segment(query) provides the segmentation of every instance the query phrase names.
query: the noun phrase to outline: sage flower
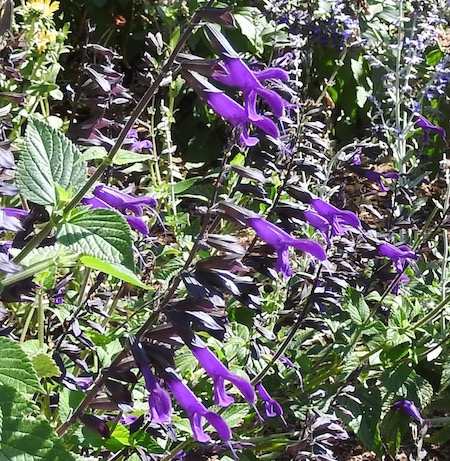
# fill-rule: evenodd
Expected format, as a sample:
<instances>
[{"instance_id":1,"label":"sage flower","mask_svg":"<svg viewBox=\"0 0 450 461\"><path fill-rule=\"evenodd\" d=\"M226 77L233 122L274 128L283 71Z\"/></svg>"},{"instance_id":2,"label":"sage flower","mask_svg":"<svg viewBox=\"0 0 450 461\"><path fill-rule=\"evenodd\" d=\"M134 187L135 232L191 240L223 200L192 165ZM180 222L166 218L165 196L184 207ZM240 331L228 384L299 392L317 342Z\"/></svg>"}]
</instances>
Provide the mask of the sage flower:
<instances>
[{"instance_id":1,"label":"sage flower","mask_svg":"<svg viewBox=\"0 0 450 461\"><path fill-rule=\"evenodd\" d=\"M195 440L204 443L210 441L210 436L204 432L202 420L204 418L215 428L219 436L222 440L227 441L231 439L231 431L224 419L219 415L208 410L185 384L181 380L173 369L167 368L164 374L164 378L167 385L171 390L173 395L180 405L186 412L189 419Z\"/></svg>"},{"instance_id":2,"label":"sage flower","mask_svg":"<svg viewBox=\"0 0 450 461\"><path fill-rule=\"evenodd\" d=\"M214 384L214 395L215 403L227 408L234 400L234 398L227 394L225 387L225 380L234 384L240 391L248 403L253 404L255 401L255 393L250 383L245 379L237 375L230 372L223 364L203 343L200 347L193 345L189 347L199 363L213 380ZM196 344L200 343L197 339Z\"/></svg>"},{"instance_id":3,"label":"sage flower","mask_svg":"<svg viewBox=\"0 0 450 461\"><path fill-rule=\"evenodd\" d=\"M316 242L306 239L295 238L290 235L275 225L262 218L248 218L247 222L256 232L261 239L271 246L277 251L278 257L275 268L286 277L293 275L289 265L289 247L293 247L310 254L322 261L326 259L326 253L322 247Z\"/></svg>"},{"instance_id":4,"label":"sage flower","mask_svg":"<svg viewBox=\"0 0 450 461\"><path fill-rule=\"evenodd\" d=\"M424 140L427 141L429 134L439 134L445 142L446 136L445 130L441 127L435 125L426 118L419 114L415 114L413 118L415 125L423 130L424 134Z\"/></svg>"},{"instance_id":5,"label":"sage flower","mask_svg":"<svg viewBox=\"0 0 450 461\"><path fill-rule=\"evenodd\" d=\"M283 410L280 404L273 398L270 395L261 383L258 383L255 387L264 403L264 407L266 415L270 418L283 415Z\"/></svg>"},{"instance_id":6,"label":"sage flower","mask_svg":"<svg viewBox=\"0 0 450 461\"><path fill-rule=\"evenodd\" d=\"M147 139L141 140L140 139L138 133L136 129L130 129L128 133L127 134L127 140L131 140L131 143L130 150L137 153L140 153L145 149L149 150L152 149L152 145L151 141Z\"/></svg>"},{"instance_id":7,"label":"sage flower","mask_svg":"<svg viewBox=\"0 0 450 461\"><path fill-rule=\"evenodd\" d=\"M397 273L401 273L406 265L408 259L412 259L417 260L419 256L411 250L411 248L407 245L401 245L397 247L388 243L383 243L378 246L377 251L377 255L381 257L385 257L391 259L394 263Z\"/></svg>"},{"instance_id":8,"label":"sage flower","mask_svg":"<svg viewBox=\"0 0 450 461\"><path fill-rule=\"evenodd\" d=\"M167 391L163 389L147 364L139 364L139 367L144 377L146 389L149 391L149 399L148 397L151 421L158 424L170 422L171 418L172 406L170 397Z\"/></svg>"},{"instance_id":9,"label":"sage flower","mask_svg":"<svg viewBox=\"0 0 450 461\"><path fill-rule=\"evenodd\" d=\"M0 231L7 231L16 232L24 229L20 220L28 216L29 212L24 210L4 207L0 209Z\"/></svg>"},{"instance_id":10,"label":"sage flower","mask_svg":"<svg viewBox=\"0 0 450 461\"><path fill-rule=\"evenodd\" d=\"M140 197L136 197L106 185L100 184L94 188L93 196L81 199L84 205L89 205L94 208L98 208L115 209L121 212L131 227L142 234L147 235L149 231L147 226L141 218L144 207L153 207L157 206L157 202L154 198L149 196ZM127 211L131 211L134 215L127 214Z\"/></svg>"},{"instance_id":11,"label":"sage flower","mask_svg":"<svg viewBox=\"0 0 450 461\"><path fill-rule=\"evenodd\" d=\"M239 138L241 143L246 146L254 146L259 142L259 138L250 136L248 132L247 126L250 122L274 138L278 138L280 134L278 129L275 123L267 117L262 116L253 122L249 119L243 106L242 106L209 82L206 78L195 72L186 72L182 73L186 80L191 86L206 102L217 114L230 122L233 127L239 129Z\"/></svg>"},{"instance_id":12,"label":"sage flower","mask_svg":"<svg viewBox=\"0 0 450 461\"><path fill-rule=\"evenodd\" d=\"M370 181L378 184L382 192L388 192L389 188L382 183L382 178L387 179L398 179L398 173L394 172L386 173L378 173L374 171L368 169L362 168L354 166L350 169L360 176L364 177Z\"/></svg>"},{"instance_id":13,"label":"sage flower","mask_svg":"<svg viewBox=\"0 0 450 461\"><path fill-rule=\"evenodd\" d=\"M273 79L288 80L289 76L287 72L280 68L271 68L258 72L253 72L230 45L226 39L217 29L206 26L204 30L215 48L219 53L223 62L224 71L219 70L213 73L212 77L219 82L229 86L238 88L243 92L245 112L248 119L253 122L264 119L264 117L256 113L256 100L257 96L262 97L267 103L276 117L280 117L284 114L284 109L291 104L273 90L264 87L261 82L268 79Z\"/></svg>"},{"instance_id":14,"label":"sage flower","mask_svg":"<svg viewBox=\"0 0 450 461\"><path fill-rule=\"evenodd\" d=\"M392 405L392 408L399 410L405 413L412 418L420 422L424 421L423 420L423 419L418 408L412 401L405 399L401 399Z\"/></svg>"},{"instance_id":15,"label":"sage flower","mask_svg":"<svg viewBox=\"0 0 450 461\"><path fill-rule=\"evenodd\" d=\"M317 213L328 221L331 226L333 236L346 234L347 230L344 226L348 226L360 230L361 226L361 223L359 219L353 212L345 210L341 210L319 198L310 198L308 203L314 208Z\"/></svg>"}]
</instances>

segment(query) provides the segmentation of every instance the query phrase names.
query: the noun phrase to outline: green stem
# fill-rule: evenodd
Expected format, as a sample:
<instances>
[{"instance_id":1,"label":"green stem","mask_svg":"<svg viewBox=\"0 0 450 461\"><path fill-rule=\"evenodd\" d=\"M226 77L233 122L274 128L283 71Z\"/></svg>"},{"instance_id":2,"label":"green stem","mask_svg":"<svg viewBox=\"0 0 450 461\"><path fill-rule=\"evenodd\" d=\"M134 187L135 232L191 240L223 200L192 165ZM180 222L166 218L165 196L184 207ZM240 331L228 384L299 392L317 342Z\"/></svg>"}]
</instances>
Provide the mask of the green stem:
<instances>
[{"instance_id":1,"label":"green stem","mask_svg":"<svg viewBox=\"0 0 450 461\"><path fill-rule=\"evenodd\" d=\"M158 90L161 83L164 78L170 70L176 58L192 32L199 22L201 18L198 12L196 12L186 27L175 48L151 86L148 88L131 114L120 133L115 143L108 154L96 170L82 187L78 191L64 209L63 215L67 215L80 201L84 196L100 178L112 162L116 154L121 147L129 131L147 106L154 95ZM49 221L45 227L29 242L18 256L13 260L17 263L21 261L49 235L53 228L61 218L54 221ZM215 0L210 0L207 6L211 6Z\"/></svg>"},{"instance_id":2,"label":"green stem","mask_svg":"<svg viewBox=\"0 0 450 461\"><path fill-rule=\"evenodd\" d=\"M426 324L430 321L443 310L450 301L450 293L446 298L442 300L439 304L426 315L421 319L419 321L412 325L411 329L414 330L420 328Z\"/></svg>"},{"instance_id":3,"label":"green stem","mask_svg":"<svg viewBox=\"0 0 450 461\"><path fill-rule=\"evenodd\" d=\"M20 336L19 342L22 343L26 340L26 336L32 319L36 310L36 307L34 305L30 306L30 310L28 314Z\"/></svg>"},{"instance_id":4,"label":"green stem","mask_svg":"<svg viewBox=\"0 0 450 461\"><path fill-rule=\"evenodd\" d=\"M37 304L38 316L38 339L40 348L43 349L44 345L44 332L45 316L45 312L43 300L43 291L41 288L38 292L37 300L38 306Z\"/></svg>"}]
</instances>

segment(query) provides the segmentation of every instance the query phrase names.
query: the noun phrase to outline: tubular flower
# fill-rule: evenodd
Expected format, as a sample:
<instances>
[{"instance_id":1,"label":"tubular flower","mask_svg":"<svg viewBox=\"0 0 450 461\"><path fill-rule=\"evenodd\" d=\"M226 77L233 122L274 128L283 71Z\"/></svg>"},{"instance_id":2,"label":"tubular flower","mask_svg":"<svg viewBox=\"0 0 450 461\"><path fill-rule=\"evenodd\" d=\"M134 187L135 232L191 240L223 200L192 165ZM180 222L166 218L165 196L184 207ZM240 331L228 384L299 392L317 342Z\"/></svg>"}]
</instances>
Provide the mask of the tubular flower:
<instances>
[{"instance_id":1,"label":"tubular flower","mask_svg":"<svg viewBox=\"0 0 450 461\"><path fill-rule=\"evenodd\" d=\"M13 208L0 208L0 231L9 231L16 232L22 230L23 228L20 220L28 216L29 211L22 210Z\"/></svg>"},{"instance_id":2,"label":"tubular flower","mask_svg":"<svg viewBox=\"0 0 450 461\"><path fill-rule=\"evenodd\" d=\"M270 68L260 72L253 72L239 56L236 52L230 45L224 36L216 29L206 26L205 31L215 48L219 53L223 61L224 72L220 70L213 73L212 77L217 81L229 86L238 88L243 92L245 112L248 119L253 122L263 119L263 117L256 112L256 99L258 95L264 99L269 105L275 116L280 117L283 115L285 107L290 106L289 102L285 100L273 90L264 87L261 82L268 79L273 79L288 80L289 76L287 72L280 68Z\"/></svg>"},{"instance_id":3,"label":"tubular flower","mask_svg":"<svg viewBox=\"0 0 450 461\"><path fill-rule=\"evenodd\" d=\"M388 243L383 243L378 246L377 255L381 257L385 257L390 259L394 262L397 273L401 273L403 270L408 259L412 259L417 260L419 256L411 250L411 248L407 245L401 245L396 247Z\"/></svg>"},{"instance_id":4,"label":"tubular flower","mask_svg":"<svg viewBox=\"0 0 450 461\"><path fill-rule=\"evenodd\" d=\"M332 236L346 234L346 229L342 226L344 225L352 227L358 230L361 228L361 223L358 217L353 212L345 210L341 210L326 202L319 198L311 198L308 203L314 208L317 213L328 221L332 229Z\"/></svg>"},{"instance_id":5,"label":"tubular flower","mask_svg":"<svg viewBox=\"0 0 450 461\"><path fill-rule=\"evenodd\" d=\"M283 410L280 404L274 399L270 395L261 383L258 383L255 387L264 403L264 407L266 415L270 418L283 415Z\"/></svg>"},{"instance_id":6,"label":"tubular flower","mask_svg":"<svg viewBox=\"0 0 450 461\"><path fill-rule=\"evenodd\" d=\"M329 238L330 228L330 224L326 219L315 212L311 210L306 210L302 212L304 221L308 222L311 226L318 230L323 234L324 234L328 245L331 243Z\"/></svg>"},{"instance_id":7,"label":"tubular flower","mask_svg":"<svg viewBox=\"0 0 450 461\"><path fill-rule=\"evenodd\" d=\"M140 364L139 367L144 377L146 388L149 392L149 405L151 421L158 424L170 422L172 409L171 400L168 392L161 387L148 365Z\"/></svg>"},{"instance_id":8,"label":"tubular flower","mask_svg":"<svg viewBox=\"0 0 450 461\"><path fill-rule=\"evenodd\" d=\"M370 181L374 182L378 184L382 192L388 192L389 188L382 183L382 178L389 179L398 179L398 173L394 172L388 173L378 173L374 171L363 168L353 166L351 169L360 176L364 177Z\"/></svg>"},{"instance_id":9,"label":"tubular flower","mask_svg":"<svg viewBox=\"0 0 450 461\"><path fill-rule=\"evenodd\" d=\"M392 405L392 408L399 410L405 413L412 418L420 422L424 421L423 420L423 419L418 408L412 401L405 399L401 399Z\"/></svg>"},{"instance_id":10,"label":"tubular flower","mask_svg":"<svg viewBox=\"0 0 450 461\"><path fill-rule=\"evenodd\" d=\"M260 142L258 138L249 136L247 128L248 123L252 123L259 128L274 138L279 138L279 131L275 123L267 117L262 116L254 121L250 121L243 106L242 106L216 87L211 84L206 78L195 72L186 72L182 74L188 82L194 89L216 113L230 122L232 126L239 129L240 133L240 139L241 143L247 146L253 146Z\"/></svg>"},{"instance_id":11,"label":"tubular flower","mask_svg":"<svg viewBox=\"0 0 450 461\"><path fill-rule=\"evenodd\" d=\"M305 252L309 253L318 259L322 261L326 259L326 253L322 247L316 242L306 239L294 238L278 227L262 218L248 218L247 221L256 232L261 239L271 246L277 251L278 257L277 262L275 267L277 271L281 271L285 277L292 275L292 271L289 266L289 247L291 246Z\"/></svg>"},{"instance_id":12,"label":"tubular flower","mask_svg":"<svg viewBox=\"0 0 450 461\"><path fill-rule=\"evenodd\" d=\"M139 136L136 129L130 129L127 135L127 139L132 141L130 148L131 151L138 153L140 153L145 149L149 150L152 149L152 145L151 141L147 139L141 140L140 141Z\"/></svg>"},{"instance_id":13,"label":"tubular flower","mask_svg":"<svg viewBox=\"0 0 450 461\"><path fill-rule=\"evenodd\" d=\"M199 363L201 365L214 381L214 393L215 403L227 408L234 400L234 398L227 394L225 387L225 380L229 381L235 385L240 391L248 403L253 404L255 401L255 394L251 385L247 380L230 372L205 345L204 347L194 346L189 347Z\"/></svg>"},{"instance_id":14,"label":"tubular flower","mask_svg":"<svg viewBox=\"0 0 450 461\"><path fill-rule=\"evenodd\" d=\"M141 218L143 214L143 207L146 206L154 207L157 205L157 201L152 197L147 196L143 197L134 197L127 193L122 192L114 188L101 184L96 186L93 192L94 196L88 197L83 199L82 202L85 205L89 205L94 208L100 208L115 209L121 212L131 227L142 234L147 235L149 231L147 226ZM127 210L135 214L134 216L127 214Z\"/></svg>"},{"instance_id":15,"label":"tubular flower","mask_svg":"<svg viewBox=\"0 0 450 461\"><path fill-rule=\"evenodd\" d=\"M203 431L202 418L205 418L216 430L219 436L222 440L227 441L231 439L231 431L224 419L215 413L207 410L206 408L193 393L181 380L173 369L167 368L165 371L165 381L172 392L175 398L186 412L189 419L195 440L202 443L210 441L210 436Z\"/></svg>"},{"instance_id":16,"label":"tubular flower","mask_svg":"<svg viewBox=\"0 0 450 461\"><path fill-rule=\"evenodd\" d=\"M427 141L429 134L437 134L442 137L445 142L446 134L445 130L441 127L435 125L426 118L419 114L415 114L413 118L415 125L423 130L424 134L424 140Z\"/></svg>"}]
</instances>

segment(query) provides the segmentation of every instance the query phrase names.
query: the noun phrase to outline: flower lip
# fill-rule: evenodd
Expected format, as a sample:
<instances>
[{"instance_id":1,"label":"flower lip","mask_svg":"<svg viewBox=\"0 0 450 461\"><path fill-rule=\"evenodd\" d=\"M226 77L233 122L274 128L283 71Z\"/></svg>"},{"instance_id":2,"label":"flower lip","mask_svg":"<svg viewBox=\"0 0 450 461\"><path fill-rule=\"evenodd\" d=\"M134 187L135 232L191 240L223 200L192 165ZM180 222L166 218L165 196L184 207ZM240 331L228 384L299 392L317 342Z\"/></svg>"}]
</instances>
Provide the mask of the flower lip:
<instances>
[{"instance_id":1,"label":"flower lip","mask_svg":"<svg viewBox=\"0 0 450 461\"><path fill-rule=\"evenodd\" d=\"M411 401L403 398L393 404L392 408L399 410L405 413L412 418L422 423L423 419L417 406Z\"/></svg>"},{"instance_id":2,"label":"flower lip","mask_svg":"<svg viewBox=\"0 0 450 461\"><path fill-rule=\"evenodd\" d=\"M438 134L440 136L446 141L446 132L442 127L435 125L422 115L418 114L414 114L413 120L416 126L420 128L424 131L425 141L428 136L428 133Z\"/></svg>"},{"instance_id":3,"label":"flower lip","mask_svg":"<svg viewBox=\"0 0 450 461\"><path fill-rule=\"evenodd\" d=\"M214 395L216 404L227 407L234 402L234 398L228 395L225 388L225 380L229 381L235 385L240 391L249 404L253 404L255 401L255 394L251 385L247 380L235 374L231 373L215 355L207 348L205 343L198 338L196 341L196 345L190 345L189 347L199 363L211 377L214 382Z\"/></svg>"},{"instance_id":4,"label":"flower lip","mask_svg":"<svg viewBox=\"0 0 450 461\"><path fill-rule=\"evenodd\" d=\"M266 415L270 418L283 415L283 410L280 404L272 397L270 395L262 384L263 383L259 383L255 386L264 404Z\"/></svg>"},{"instance_id":5,"label":"flower lip","mask_svg":"<svg viewBox=\"0 0 450 461\"><path fill-rule=\"evenodd\" d=\"M206 408L193 393L181 380L173 368L166 368L164 371L164 377L165 381L172 392L175 398L186 412L189 419L195 440L199 442L209 442L210 436L203 431L202 418L205 418L216 430L221 439L227 441L231 439L231 430L221 416L207 410Z\"/></svg>"},{"instance_id":6,"label":"flower lip","mask_svg":"<svg viewBox=\"0 0 450 461\"><path fill-rule=\"evenodd\" d=\"M326 252L318 243L311 240L295 238L284 231L274 224L260 217L247 219L248 224L253 228L261 239L271 246L277 251L278 257L276 265L276 270L282 272L285 277L292 275L292 271L289 266L289 247L291 246L300 250L308 253L322 261L326 259Z\"/></svg>"}]
</instances>

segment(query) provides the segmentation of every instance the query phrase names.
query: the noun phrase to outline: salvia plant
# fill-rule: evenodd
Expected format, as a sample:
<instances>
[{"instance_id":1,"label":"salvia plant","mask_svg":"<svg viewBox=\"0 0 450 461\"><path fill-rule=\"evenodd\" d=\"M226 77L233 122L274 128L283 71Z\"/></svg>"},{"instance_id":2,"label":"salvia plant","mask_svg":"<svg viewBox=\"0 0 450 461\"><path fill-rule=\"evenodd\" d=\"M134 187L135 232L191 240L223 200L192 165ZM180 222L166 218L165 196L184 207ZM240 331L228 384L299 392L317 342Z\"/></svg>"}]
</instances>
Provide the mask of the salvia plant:
<instances>
[{"instance_id":1,"label":"salvia plant","mask_svg":"<svg viewBox=\"0 0 450 461\"><path fill-rule=\"evenodd\" d=\"M450 15L446 1L377 0L344 2L340 0L223 2L207 1L102 1L2 0L0 8L0 235L0 460L256 460L339 461L360 444L380 459L393 459L400 451L411 460L425 460L450 439L449 294L448 290L450 175L448 158Z\"/></svg>"}]
</instances>

